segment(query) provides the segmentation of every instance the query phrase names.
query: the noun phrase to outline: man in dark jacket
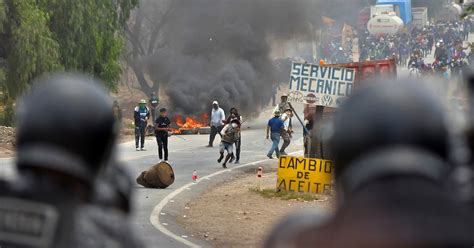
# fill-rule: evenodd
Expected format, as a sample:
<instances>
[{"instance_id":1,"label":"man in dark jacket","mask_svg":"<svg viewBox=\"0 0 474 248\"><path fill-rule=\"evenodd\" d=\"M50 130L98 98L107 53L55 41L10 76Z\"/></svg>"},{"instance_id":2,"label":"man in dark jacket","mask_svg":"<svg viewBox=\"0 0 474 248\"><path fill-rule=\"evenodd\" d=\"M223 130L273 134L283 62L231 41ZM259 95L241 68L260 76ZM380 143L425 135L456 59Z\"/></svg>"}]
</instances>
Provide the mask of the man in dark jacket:
<instances>
[{"instance_id":1,"label":"man in dark jacket","mask_svg":"<svg viewBox=\"0 0 474 248\"><path fill-rule=\"evenodd\" d=\"M336 181L338 190L337 209L334 214L308 225L293 228L294 234L280 241L277 234L268 244L278 244L271 247L351 247L470 247L474 242L474 218L468 208L456 200L453 193L447 187L446 176L452 168L448 164L448 131L444 121L443 109L436 98L428 94L429 90L423 88L414 82L410 84L401 83L375 86L355 94L344 105L335 121L335 132L331 142L332 152L335 156Z\"/></svg>"},{"instance_id":2,"label":"man in dark jacket","mask_svg":"<svg viewBox=\"0 0 474 248\"><path fill-rule=\"evenodd\" d=\"M167 115L167 111L165 108L161 108L163 109L160 109L160 115L155 121L155 133L158 146L158 150L159 158L161 161L163 158L163 153L164 155L164 160L168 162L168 133L171 129L171 122Z\"/></svg>"},{"instance_id":3,"label":"man in dark jacket","mask_svg":"<svg viewBox=\"0 0 474 248\"><path fill-rule=\"evenodd\" d=\"M145 135L147 126L147 122L150 117L150 111L148 107L146 105L146 101L145 99L141 99L138 106L134 109L134 113L135 133L135 138L136 150L139 151L145 151L144 145L145 143ZM139 146L140 144L140 148L139 150Z\"/></svg>"}]
</instances>

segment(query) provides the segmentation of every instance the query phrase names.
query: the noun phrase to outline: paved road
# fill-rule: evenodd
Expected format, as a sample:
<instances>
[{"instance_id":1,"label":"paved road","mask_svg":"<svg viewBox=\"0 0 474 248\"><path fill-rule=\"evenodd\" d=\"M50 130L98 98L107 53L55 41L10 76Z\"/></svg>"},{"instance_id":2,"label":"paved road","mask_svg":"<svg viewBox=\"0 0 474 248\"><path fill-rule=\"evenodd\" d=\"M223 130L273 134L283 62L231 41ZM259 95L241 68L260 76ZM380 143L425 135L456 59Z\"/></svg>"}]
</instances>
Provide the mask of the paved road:
<instances>
[{"instance_id":1,"label":"paved road","mask_svg":"<svg viewBox=\"0 0 474 248\"><path fill-rule=\"evenodd\" d=\"M177 137L172 137L170 141L170 160L176 175L175 183L170 187L164 190L148 189L137 186L134 202L135 206L135 214L133 218L134 225L150 247L186 247L196 245L207 247L209 245L188 235L175 222L176 217L184 210L185 204L201 193L207 188L211 187L217 183L246 170L254 170L259 166L271 166L276 167L277 162L266 159L265 155L270 146L270 142L265 140L265 117L270 115L270 112L264 112L263 117L244 126L249 128L242 132L242 147L241 160L239 165L230 164L229 169L225 170L217 163L219 138L215 141L214 148L206 148L205 146L208 142L208 135L179 136L186 139L185 141ZM132 150L134 148L132 143L122 145L120 153L124 161L134 156L144 156L140 158L132 158L125 164L133 176L137 175L143 170L158 161L155 141L151 139L146 141L150 150L145 152L136 152ZM289 151L293 152L302 149L302 131L299 127L294 138L294 142ZM191 178L193 170L196 170L201 179L198 184L193 184ZM164 235L163 232L168 233L169 230L175 238Z\"/></svg>"},{"instance_id":2,"label":"paved road","mask_svg":"<svg viewBox=\"0 0 474 248\"><path fill-rule=\"evenodd\" d=\"M174 184L166 189L147 189L135 184L135 192L133 201L134 213L131 220L137 232L149 247L193 247L200 246L208 248L208 244L186 233L176 222L176 218L184 209L186 203L198 196L205 190L222 181L249 170L254 171L259 165L265 168L277 166L277 161L267 159L265 155L270 146L270 141L265 141L265 123L272 112L266 111L256 120L244 124L245 129L242 134L242 143L241 163L237 165L231 164L226 171L217 162L219 137L217 137L213 148L204 147L208 142L208 135L189 135L170 138L169 146L170 152L170 161L174 170L176 178ZM134 148L134 142L123 143L118 146L118 156L134 179L144 170L158 162L156 142L153 137L148 137L145 145L148 150L137 152ZM297 152L303 149L302 130L295 117L293 124L297 126L292 145L290 145L289 152ZM1 159L0 164L0 177L12 178L16 175L13 166L13 159ZM196 170L200 178L197 184L193 184L191 178L193 170Z\"/></svg>"}]
</instances>

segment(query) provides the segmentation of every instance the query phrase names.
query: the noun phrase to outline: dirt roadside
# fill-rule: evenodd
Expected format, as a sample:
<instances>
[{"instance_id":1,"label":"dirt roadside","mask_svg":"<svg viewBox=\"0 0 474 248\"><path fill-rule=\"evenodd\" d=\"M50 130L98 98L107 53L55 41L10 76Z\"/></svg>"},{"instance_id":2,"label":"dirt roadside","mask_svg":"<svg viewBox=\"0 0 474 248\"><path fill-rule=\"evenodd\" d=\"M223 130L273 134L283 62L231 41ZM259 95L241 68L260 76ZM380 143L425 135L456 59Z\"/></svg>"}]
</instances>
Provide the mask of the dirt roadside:
<instances>
[{"instance_id":1,"label":"dirt roadside","mask_svg":"<svg viewBox=\"0 0 474 248\"><path fill-rule=\"evenodd\" d=\"M209 190L192 202L187 205L182 215L178 217L178 223L182 225L188 233L194 237L208 241L214 247L262 247L265 238L272 229L272 227L288 214L305 209L318 208L332 209L334 202L333 196L321 196L319 200L313 201L283 200L276 198L267 198L262 196L254 191L258 186L258 181L255 175L245 174L224 182ZM276 171L264 175L261 184L263 189L274 189L276 185Z\"/></svg>"},{"instance_id":2,"label":"dirt roadside","mask_svg":"<svg viewBox=\"0 0 474 248\"><path fill-rule=\"evenodd\" d=\"M0 143L0 158L5 158L14 156L15 154L14 149L15 151L15 149L12 144Z\"/></svg>"},{"instance_id":3,"label":"dirt roadside","mask_svg":"<svg viewBox=\"0 0 474 248\"><path fill-rule=\"evenodd\" d=\"M14 141L15 137L13 132L12 134L8 134L8 140L6 139L7 135L3 136L6 140L0 140L0 158L6 158L15 156L15 152L16 148L15 149ZM123 143L131 141L135 140L134 139L133 129L131 131L127 129L128 130L122 130L117 142L119 143ZM0 128L4 128L5 127L0 127Z\"/></svg>"}]
</instances>

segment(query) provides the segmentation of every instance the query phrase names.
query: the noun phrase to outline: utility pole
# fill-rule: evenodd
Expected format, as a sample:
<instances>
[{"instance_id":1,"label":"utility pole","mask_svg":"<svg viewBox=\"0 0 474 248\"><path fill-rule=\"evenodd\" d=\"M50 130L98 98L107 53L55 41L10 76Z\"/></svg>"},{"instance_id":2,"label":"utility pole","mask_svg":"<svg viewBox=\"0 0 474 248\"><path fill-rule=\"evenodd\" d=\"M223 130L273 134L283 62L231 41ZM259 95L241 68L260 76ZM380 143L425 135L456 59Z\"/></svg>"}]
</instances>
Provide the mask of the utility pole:
<instances>
[{"instance_id":1,"label":"utility pole","mask_svg":"<svg viewBox=\"0 0 474 248\"><path fill-rule=\"evenodd\" d=\"M324 107L322 106L316 106L315 111L312 117L313 121L313 127L310 133L310 142L308 145L308 156L311 158L322 158L322 149L321 145L322 143L321 138L321 134L323 117ZM321 45L320 44L320 40L316 43L316 35L315 30L311 22L308 22L310 28L312 40L313 63L318 63L317 44ZM320 37L321 35L321 29L320 31Z\"/></svg>"}]
</instances>

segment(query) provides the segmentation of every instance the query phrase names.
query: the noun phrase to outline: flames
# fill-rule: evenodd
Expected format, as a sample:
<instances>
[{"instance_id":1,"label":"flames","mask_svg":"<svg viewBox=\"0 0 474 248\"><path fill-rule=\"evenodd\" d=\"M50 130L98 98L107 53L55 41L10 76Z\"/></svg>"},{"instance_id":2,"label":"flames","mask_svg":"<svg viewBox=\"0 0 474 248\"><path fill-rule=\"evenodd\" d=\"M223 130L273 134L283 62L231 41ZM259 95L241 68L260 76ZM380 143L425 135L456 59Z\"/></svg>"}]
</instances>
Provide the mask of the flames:
<instances>
[{"instance_id":1,"label":"flames","mask_svg":"<svg viewBox=\"0 0 474 248\"><path fill-rule=\"evenodd\" d=\"M173 119L175 124L178 128L173 129L173 133L178 134L180 134L182 130L189 130L196 129L209 126L209 116L206 112L197 117L195 116L185 116L185 117L179 114L175 115Z\"/></svg>"}]
</instances>

